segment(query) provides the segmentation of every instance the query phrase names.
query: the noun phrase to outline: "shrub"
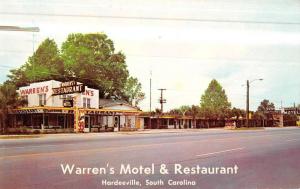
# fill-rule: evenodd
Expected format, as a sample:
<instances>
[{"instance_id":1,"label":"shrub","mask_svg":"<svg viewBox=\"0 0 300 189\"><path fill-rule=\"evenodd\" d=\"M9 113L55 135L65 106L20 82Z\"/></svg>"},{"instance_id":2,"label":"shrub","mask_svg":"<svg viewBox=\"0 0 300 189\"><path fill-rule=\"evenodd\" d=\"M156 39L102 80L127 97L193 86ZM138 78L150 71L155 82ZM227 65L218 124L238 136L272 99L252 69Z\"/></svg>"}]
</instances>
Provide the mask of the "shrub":
<instances>
[{"instance_id":1,"label":"shrub","mask_svg":"<svg viewBox=\"0 0 300 189\"><path fill-rule=\"evenodd\" d=\"M34 129L33 134L40 134L40 131L39 130L35 130Z\"/></svg>"}]
</instances>

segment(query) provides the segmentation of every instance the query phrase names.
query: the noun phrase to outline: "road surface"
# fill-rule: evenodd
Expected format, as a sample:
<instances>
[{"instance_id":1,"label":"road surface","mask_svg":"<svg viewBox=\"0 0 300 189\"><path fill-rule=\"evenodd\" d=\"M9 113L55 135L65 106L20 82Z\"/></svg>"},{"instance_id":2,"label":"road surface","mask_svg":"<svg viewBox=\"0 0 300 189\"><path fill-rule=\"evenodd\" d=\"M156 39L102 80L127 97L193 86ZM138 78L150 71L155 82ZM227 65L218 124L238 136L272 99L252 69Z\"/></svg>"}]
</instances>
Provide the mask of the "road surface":
<instances>
[{"instance_id":1,"label":"road surface","mask_svg":"<svg viewBox=\"0 0 300 189\"><path fill-rule=\"evenodd\" d=\"M175 133L147 134L109 134L111 133L68 135L50 135L42 138L26 139L12 139L0 140L0 188L6 189L27 188L37 188L41 189L52 188L170 188L220 188L224 189L239 188L300 188L300 128L283 128L252 131L200 130ZM202 172L197 174L190 174L189 169L197 167L226 169L234 166L238 167L237 173L219 174L207 174ZM119 174L120 165L130 165L131 168L140 166L154 168L154 174ZM87 174L63 173L63 169L68 165L83 170L83 168L94 168L101 171L105 168L106 173ZM181 172L185 166L187 174L174 173L174 164L182 167ZM159 171L163 163L168 170L168 174L161 174ZM118 185L117 181L131 183L131 185ZM110 168L114 169L114 174L110 174ZM183 186L186 182L193 185ZM108 187L107 183L116 183ZM140 185L134 186L138 181Z\"/></svg>"}]
</instances>

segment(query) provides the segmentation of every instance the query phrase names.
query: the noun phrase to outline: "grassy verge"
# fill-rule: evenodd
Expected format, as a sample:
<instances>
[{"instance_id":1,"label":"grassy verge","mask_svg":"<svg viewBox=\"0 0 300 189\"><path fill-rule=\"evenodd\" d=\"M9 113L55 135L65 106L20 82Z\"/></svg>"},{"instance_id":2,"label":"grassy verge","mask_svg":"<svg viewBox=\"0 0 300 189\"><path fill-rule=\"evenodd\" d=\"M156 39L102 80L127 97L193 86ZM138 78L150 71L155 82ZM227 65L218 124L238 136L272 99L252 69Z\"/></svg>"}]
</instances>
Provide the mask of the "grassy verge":
<instances>
[{"instance_id":1,"label":"grassy verge","mask_svg":"<svg viewBox=\"0 0 300 189\"><path fill-rule=\"evenodd\" d=\"M240 131L249 130L264 130L264 127L240 127L242 128L228 129L231 130L235 130L239 131L240 129Z\"/></svg>"},{"instance_id":2,"label":"grassy verge","mask_svg":"<svg viewBox=\"0 0 300 189\"><path fill-rule=\"evenodd\" d=\"M41 135L0 135L0 139L19 139L34 138L39 138L43 136Z\"/></svg>"}]
</instances>

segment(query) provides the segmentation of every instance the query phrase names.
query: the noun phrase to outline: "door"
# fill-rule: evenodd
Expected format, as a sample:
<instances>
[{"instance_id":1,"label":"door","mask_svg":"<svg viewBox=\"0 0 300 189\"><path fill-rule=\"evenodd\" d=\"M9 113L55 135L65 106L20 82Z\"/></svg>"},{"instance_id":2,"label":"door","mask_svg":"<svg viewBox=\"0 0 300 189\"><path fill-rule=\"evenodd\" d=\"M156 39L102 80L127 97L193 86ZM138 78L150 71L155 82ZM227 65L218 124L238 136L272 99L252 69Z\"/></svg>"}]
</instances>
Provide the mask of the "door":
<instances>
[{"instance_id":1,"label":"door","mask_svg":"<svg viewBox=\"0 0 300 189\"><path fill-rule=\"evenodd\" d=\"M66 128L65 127L65 120L64 116L59 115L58 118L58 126L62 129Z\"/></svg>"},{"instance_id":2,"label":"door","mask_svg":"<svg viewBox=\"0 0 300 189\"><path fill-rule=\"evenodd\" d=\"M91 132L91 123L90 116L85 116L85 125L84 132Z\"/></svg>"},{"instance_id":3,"label":"door","mask_svg":"<svg viewBox=\"0 0 300 189\"><path fill-rule=\"evenodd\" d=\"M114 118L113 122L114 120L114 131L120 131L120 116L114 116L113 120Z\"/></svg>"}]
</instances>

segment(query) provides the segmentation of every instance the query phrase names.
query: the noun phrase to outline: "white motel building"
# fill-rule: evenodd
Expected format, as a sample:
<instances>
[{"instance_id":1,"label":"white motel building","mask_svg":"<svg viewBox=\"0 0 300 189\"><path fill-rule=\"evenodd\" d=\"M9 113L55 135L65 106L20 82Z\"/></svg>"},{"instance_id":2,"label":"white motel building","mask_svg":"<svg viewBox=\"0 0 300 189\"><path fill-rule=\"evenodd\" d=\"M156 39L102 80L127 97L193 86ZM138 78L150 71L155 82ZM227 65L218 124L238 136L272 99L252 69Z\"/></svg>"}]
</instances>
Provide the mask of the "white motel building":
<instances>
[{"instance_id":1,"label":"white motel building","mask_svg":"<svg viewBox=\"0 0 300 189\"><path fill-rule=\"evenodd\" d=\"M24 107L20 107L10 112L9 129L12 132L23 129L45 133L58 132L94 132L109 131L130 130L143 129L144 125L144 119L138 116L142 112L137 108L132 106L124 101L108 99L99 99L99 90L90 88L80 83L74 81L64 82L52 80L34 83L33 83L28 86L21 87L17 90L21 98L26 99L27 103Z\"/></svg>"}]
</instances>

